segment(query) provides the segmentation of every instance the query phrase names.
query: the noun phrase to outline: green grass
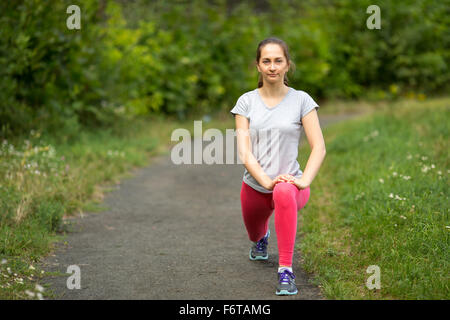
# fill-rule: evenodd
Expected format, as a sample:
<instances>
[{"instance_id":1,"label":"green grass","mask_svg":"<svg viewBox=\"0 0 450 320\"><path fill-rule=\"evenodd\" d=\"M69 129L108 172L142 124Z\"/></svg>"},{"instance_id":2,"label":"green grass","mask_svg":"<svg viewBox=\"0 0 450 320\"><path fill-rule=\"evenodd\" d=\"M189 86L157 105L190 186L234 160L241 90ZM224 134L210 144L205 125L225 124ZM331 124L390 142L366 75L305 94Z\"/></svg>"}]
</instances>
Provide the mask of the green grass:
<instances>
[{"instance_id":1,"label":"green grass","mask_svg":"<svg viewBox=\"0 0 450 320\"><path fill-rule=\"evenodd\" d=\"M302 254L302 264L307 271L314 274L314 282L320 285L326 297L332 299L450 299L449 276L449 235L450 229L448 191L449 164L448 159L449 140L450 98L441 98L424 102L404 101L392 103L368 116L335 125L324 130L327 152L327 156L311 188L311 200L300 217L299 229L303 240L297 245ZM379 265L381 289L369 290L366 286L367 275L366 270L369 265ZM306 163L310 150L307 144L299 151L301 168Z\"/></svg>"}]
</instances>

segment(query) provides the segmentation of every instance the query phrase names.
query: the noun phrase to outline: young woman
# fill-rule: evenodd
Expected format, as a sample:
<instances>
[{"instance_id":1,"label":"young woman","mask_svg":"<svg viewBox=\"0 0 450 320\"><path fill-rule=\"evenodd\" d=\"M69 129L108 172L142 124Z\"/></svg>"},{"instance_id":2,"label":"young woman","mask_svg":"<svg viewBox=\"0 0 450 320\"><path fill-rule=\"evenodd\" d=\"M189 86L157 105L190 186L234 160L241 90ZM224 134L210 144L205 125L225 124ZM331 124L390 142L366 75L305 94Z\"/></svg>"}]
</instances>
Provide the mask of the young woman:
<instances>
[{"instance_id":1,"label":"young woman","mask_svg":"<svg viewBox=\"0 0 450 320\"><path fill-rule=\"evenodd\" d=\"M256 64L259 75L258 88L241 95L231 112L235 117L239 157L245 168L241 191L241 203L243 219L249 238L253 242L249 254L251 260L268 260L267 246L270 233L268 226L270 217L275 210L275 227L278 243L279 259L277 295L292 295L298 292L295 282L295 276L292 270L292 262L297 226L297 214L306 204L310 195L310 185L317 174L326 154L325 145L316 110L320 107L315 102L306 92L289 87L286 74L293 65L285 42L277 38L268 38L258 44L256 59ZM303 173L297 160L301 127L303 127L311 148L311 153Z\"/></svg>"}]
</instances>

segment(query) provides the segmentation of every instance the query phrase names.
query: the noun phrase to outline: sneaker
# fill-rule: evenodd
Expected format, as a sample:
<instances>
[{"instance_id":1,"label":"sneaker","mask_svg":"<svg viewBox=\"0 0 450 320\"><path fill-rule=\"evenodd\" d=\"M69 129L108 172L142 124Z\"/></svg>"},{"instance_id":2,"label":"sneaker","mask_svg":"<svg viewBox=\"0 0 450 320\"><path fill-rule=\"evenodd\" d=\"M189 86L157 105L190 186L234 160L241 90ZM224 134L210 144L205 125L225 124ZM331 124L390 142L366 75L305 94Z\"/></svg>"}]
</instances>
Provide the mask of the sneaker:
<instances>
[{"instance_id":1,"label":"sneaker","mask_svg":"<svg viewBox=\"0 0 450 320\"><path fill-rule=\"evenodd\" d=\"M284 271L278 273L278 285L276 291L276 295L294 295L298 293L298 291L295 282L295 275L291 272L288 270L282 270Z\"/></svg>"},{"instance_id":2,"label":"sneaker","mask_svg":"<svg viewBox=\"0 0 450 320\"><path fill-rule=\"evenodd\" d=\"M268 230L267 234L260 240L254 244L250 250L249 255L250 260L267 260L268 258L267 245L268 247L268 239L270 235L270 230Z\"/></svg>"}]
</instances>

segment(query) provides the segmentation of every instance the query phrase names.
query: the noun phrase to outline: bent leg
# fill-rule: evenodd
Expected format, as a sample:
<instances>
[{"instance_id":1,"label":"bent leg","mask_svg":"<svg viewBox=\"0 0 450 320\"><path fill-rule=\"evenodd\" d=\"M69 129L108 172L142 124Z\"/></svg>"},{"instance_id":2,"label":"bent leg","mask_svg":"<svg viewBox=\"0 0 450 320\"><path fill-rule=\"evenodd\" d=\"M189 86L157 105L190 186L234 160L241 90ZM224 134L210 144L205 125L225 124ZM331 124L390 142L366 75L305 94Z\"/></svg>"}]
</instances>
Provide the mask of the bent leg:
<instances>
[{"instance_id":1,"label":"bent leg","mask_svg":"<svg viewBox=\"0 0 450 320\"><path fill-rule=\"evenodd\" d=\"M273 211L272 202L272 194L261 193L242 182L241 195L241 202L242 214L244 222L250 241L256 242L263 238L268 229L269 219Z\"/></svg>"},{"instance_id":2,"label":"bent leg","mask_svg":"<svg viewBox=\"0 0 450 320\"><path fill-rule=\"evenodd\" d=\"M304 207L309 199L310 191L309 187L300 191L294 184L281 182L275 185L273 192L273 198L275 210L275 229L277 234L279 257L279 265L288 266L292 266L292 261L297 229L297 212Z\"/></svg>"}]
</instances>

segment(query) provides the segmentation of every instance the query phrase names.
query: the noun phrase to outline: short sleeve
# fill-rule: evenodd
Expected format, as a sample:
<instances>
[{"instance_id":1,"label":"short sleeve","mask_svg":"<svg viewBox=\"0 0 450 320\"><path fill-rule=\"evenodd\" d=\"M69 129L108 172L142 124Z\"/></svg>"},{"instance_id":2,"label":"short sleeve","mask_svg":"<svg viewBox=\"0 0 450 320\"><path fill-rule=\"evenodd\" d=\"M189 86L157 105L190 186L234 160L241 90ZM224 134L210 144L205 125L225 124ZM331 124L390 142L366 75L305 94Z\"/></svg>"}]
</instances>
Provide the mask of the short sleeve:
<instances>
[{"instance_id":1,"label":"short sleeve","mask_svg":"<svg viewBox=\"0 0 450 320\"><path fill-rule=\"evenodd\" d=\"M300 123L303 127L302 119L310 112L314 109L318 110L319 109L319 105L314 101L310 95L305 92L303 92L301 102L301 112Z\"/></svg>"},{"instance_id":2,"label":"short sleeve","mask_svg":"<svg viewBox=\"0 0 450 320\"><path fill-rule=\"evenodd\" d=\"M240 96L236 103L236 105L232 108L230 112L234 115L238 114L241 115L246 116L244 117L248 118L250 109L249 103L248 96L244 94L245 95Z\"/></svg>"}]
</instances>

